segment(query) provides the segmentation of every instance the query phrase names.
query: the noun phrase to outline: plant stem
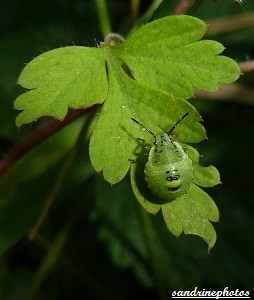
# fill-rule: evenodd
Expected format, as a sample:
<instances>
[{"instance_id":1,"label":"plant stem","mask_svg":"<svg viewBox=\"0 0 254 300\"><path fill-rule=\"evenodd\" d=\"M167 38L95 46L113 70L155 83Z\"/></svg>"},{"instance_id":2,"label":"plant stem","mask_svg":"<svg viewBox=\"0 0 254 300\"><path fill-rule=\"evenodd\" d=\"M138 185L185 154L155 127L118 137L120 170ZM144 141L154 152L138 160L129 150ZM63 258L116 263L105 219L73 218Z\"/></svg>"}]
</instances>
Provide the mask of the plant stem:
<instances>
[{"instance_id":1,"label":"plant stem","mask_svg":"<svg viewBox=\"0 0 254 300\"><path fill-rule=\"evenodd\" d=\"M251 13L239 14L232 16L215 19L209 20L204 21L209 25L207 29L206 36L209 36L219 34L225 32L229 32L235 30L237 30L250 27L254 25L254 12L249 12Z\"/></svg>"},{"instance_id":2,"label":"plant stem","mask_svg":"<svg viewBox=\"0 0 254 300\"><path fill-rule=\"evenodd\" d=\"M139 10L140 0L130 0L130 9L131 21L131 25L133 28L134 24L136 24L138 17Z\"/></svg>"},{"instance_id":3,"label":"plant stem","mask_svg":"<svg viewBox=\"0 0 254 300\"><path fill-rule=\"evenodd\" d=\"M250 61L239 62L238 65L242 73L251 72L253 72L254 70L254 60L250 60Z\"/></svg>"},{"instance_id":4,"label":"plant stem","mask_svg":"<svg viewBox=\"0 0 254 300\"><path fill-rule=\"evenodd\" d=\"M95 0L96 8L97 6L97 11L99 19L101 29L103 37L104 39L106 36L106 35L112 32L110 21L106 4L106 1L104 0Z\"/></svg>"},{"instance_id":5,"label":"plant stem","mask_svg":"<svg viewBox=\"0 0 254 300\"><path fill-rule=\"evenodd\" d=\"M24 140L19 143L6 154L5 153L0 163L0 177L15 163L22 157L49 137L51 136L73 121L94 109L99 105L95 105L91 107L86 109L69 110L67 115L63 121L57 120L53 120L39 128Z\"/></svg>"},{"instance_id":6,"label":"plant stem","mask_svg":"<svg viewBox=\"0 0 254 300\"><path fill-rule=\"evenodd\" d=\"M64 225L62 229L61 229L52 245L49 249L48 252L35 275L32 280L22 299L23 300L30 300L34 299L35 294L45 279L47 275L57 262L60 254L63 248L67 241L71 231L79 218L81 217L81 213L83 212L84 202L81 201L74 211L71 215L69 219Z\"/></svg>"},{"instance_id":7,"label":"plant stem","mask_svg":"<svg viewBox=\"0 0 254 300\"><path fill-rule=\"evenodd\" d=\"M57 258L60 265L64 268L75 278L80 281L82 285L88 287L94 291L94 295L97 295L99 299L108 300L118 300L119 298L114 295L108 286L106 286L93 275L85 268L78 262L67 256L63 253L59 251L59 255ZM38 234L35 239L35 241L45 252L49 252L50 249L54 246L47 240L42 236ZM87 199L89 200L85 202L83 208L82 205L80 210L76 213L83 212L86 207L86 204L92 199ZM54 267L52 264L48 271ZM88 196L92 198L92 194Z\"/></svg>"},{"instance_id":8,"label":"plant stem","mask_svg":"<svg viewBox=\"0 0 254 300\"><path fill-rule=\"evenodd\" d=\"M195 94L195 98L200 99L200 98L209 100L214 101L224 101L232 103L237 103L241 105L245 105L254 106L254 90L252 87L248 87L241 84L235 83L225 85L221 85L220 90L216 92L210 92L198 90L196 89L194 93Z\"/></svg>"},{"instance_id":9,"label":"plant stem","mask_svg":"<svg viewBox=\"0 0 254 300\"><path fill-rule=\"evenodd\" d=\"M148 8L146 12L139 20L136 25L136 26L133 27L131 31L133 31L137 29L139 27L147 23L151 18L155 11L160 5L164 0L154 0L151 4L149 8Z\"/></svg>"},{"instance_id":10,"label":"plant stem","mask_svg":"<svg viewBox=\"0 0 254 300\"><path fill-rule=\"evenodd\" d=\"M163 278L164 278L162 271L158 253L157 254L156 247L156 241L154 235L153 227L152 227L150 215L140 206L140 210L144 227L144 234L148 251L150 255L153 271L155 277L157 290L160 298L158 299L163 300L167 300L169 299L169 295L167 293L166 286L165 286Z\"/></svg>"},{"instance_id":11,"label":"plant stem","mask_svg":"<svg viewBox=\"0 0 254 300\"><path fill-rule=\"evenodd\" d=\"M199 6L205 1L203 0L181 0L180 2L175 9L173 13L173 15L178 15L187 14L187 13L191 15L198 7Z\"/></svg>"},{"instance_id":12,"label":"plant stem","mask_svg":"<svg viewBox=\"0 0 254 300\"><path fill-rule=\"evenodd\" d=\"M78 151L83 143L84 140L87 133L88 128L92 118L93 118L93 114L90 114L88 118L86 120L82 128L75 145L71 151L66 159L58 177L42 209L38 218L29 235L29 239L33 239L46 217L51 206L59 191L64 183L65 180L74 161Z\"/></svg>"}]
</instances>

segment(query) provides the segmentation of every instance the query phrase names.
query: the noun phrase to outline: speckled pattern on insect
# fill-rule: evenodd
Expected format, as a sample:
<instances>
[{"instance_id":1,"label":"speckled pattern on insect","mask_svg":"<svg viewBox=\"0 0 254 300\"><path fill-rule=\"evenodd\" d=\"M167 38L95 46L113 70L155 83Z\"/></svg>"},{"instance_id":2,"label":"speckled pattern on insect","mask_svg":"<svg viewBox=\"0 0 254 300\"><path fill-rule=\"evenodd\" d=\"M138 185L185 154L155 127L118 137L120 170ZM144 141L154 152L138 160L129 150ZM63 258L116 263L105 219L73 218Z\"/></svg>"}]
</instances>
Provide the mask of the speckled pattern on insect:
<instances>
[{"instance_id":1,"label":"speckled pattern on insect","mask_svg":"<svg viewBox=\"0 0 254 300\"><path fill-rule=\"evenodd\" d=\"M132 120L139 124L143 128L153 135L154 139L155 139L154 144L150 150L148 160L144 169L146 183L151 191L157 198L166 202L171 201L185 194L189 189L193 176L193 168L192 161L186 153L180 144L173 140L171 133L184 118L189 115L189 111L185 115L180 118L168 133L163 132L155 135L147 128L136 120L132 118Z\"/></svg>"}]
</instances>

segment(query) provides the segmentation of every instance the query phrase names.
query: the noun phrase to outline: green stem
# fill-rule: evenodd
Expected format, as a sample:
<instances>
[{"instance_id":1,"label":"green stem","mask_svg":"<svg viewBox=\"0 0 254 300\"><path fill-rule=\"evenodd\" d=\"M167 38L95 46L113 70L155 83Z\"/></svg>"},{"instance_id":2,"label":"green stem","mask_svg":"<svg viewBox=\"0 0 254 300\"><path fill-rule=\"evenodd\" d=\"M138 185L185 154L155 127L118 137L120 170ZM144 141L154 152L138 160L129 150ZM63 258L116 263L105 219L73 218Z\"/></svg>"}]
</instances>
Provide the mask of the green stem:
<instances>
[{"instance_id":1,"label":"green stem","mask_svg":"<svg viewBox=\"0 0 254 300\"><path fill-rule=\"evenodd\" d=\"M106 36L106 35L112 32L110 21L106 4L106 1L104 0L94 0L97 8L97 11L99 19L101 29L103 37L104 39Z\"/></svg>"},{"instance_id":2,"label":"green stem","mask_svg":"<svg viewBox=\"0 0 254 300\"><path fill-rule=\"evenodd\" d=\"M137 28L147 23L152 17L155 11L161 4L164 0L154 0L151 4L149 8L148 8L146 12L139 20L136 25L132 29L132 31L136 30Z\"/></svg>"},{"instance_id":3,"label":"green stem","mask_svg":"<svg viewBox=\"0 0 254 300\"><path fill-rule=\"evenodd\" d=\"M131 23L132 28L136 23L138 18L139 10L140 0L130 0L130 7Z\"/></svg>"},{"instance_id":4,"label":"green stem","mask_svg":"<svg viewBox=\"0 0 254 300\"><path fill-rule=\"evenodd\" d=\"M144 234L147 247L151 259L153 271L155 277L157 290L160 298L158 299L163 300L168 300L169 298L166 287L164 281L163 277L164 278L160 263L159 256L156 250L156 241L154 235L153 227L152 227L150 215L141 207L140 208L142 219L144 226Z\"/></svg>"},{"instance_id":5,"label":"green stem","mask_svg":"<svg viewBox=\"0 0 254 300\"><path fill-rule=\"evenodd\" d=\"M67 240L72 229L79 218L83 209L84 204L85 203L81 202L76 210L72 214L57 236L52 246L49 250L37 273L33 279L30 285L23 298L23 300L29 300L34 298L34 296L49 272L57 262L57 259ZM83 144L83 142L87 134L88 128L92 119L94 115L91 113L84 123L75 145L66 160L60 173L39 217L37 222L30 235L32 237L36 234L38 229L41 225L47 215L48 211L57 195L65 180L80 148Z\"/></svg>"},{"instance_id":6,"label":"green stem","mask_svg":"<svg viewBox=\"0 0 254 300\"><path fill-rule=\"evenodd\" d=\"M117 300L118 298L112 292L108 286L104 286L102 282L97 280L95 277L79 264L74 261L63 253L61 252L57 258L61 266L67 270L68 270L71 275L78 280L85 286L89 287L93 290L95 295L98 295L98 299L111 300ZM43 250L49 252L54 246L47 241L43 236L37 235L35 241L39 246ZM79 211L83 213L85 208L84 206L89 203L89 200L92 200L92 194L85 198L88 199L81 208L82 209L76 211L79 215ZM52 264L50 270L53 266Z\"/></svg>"},{"instance_id":7,"label":"green stem","mask_svg":"<svg viewBox=\"0 0 254 300\"><path fill-rule=\"evenodd\" d=\"M75 210L71 215L69 219L65 224L58 234L55 240L49 249L48 252L31 282L22 299L23 300L31 300L35 298L36 293L50 271L54 267L57 262L61 252L69 237L70 233L77 221L80 217L83 210L84 202L80 202L78 206Z\"/></svg>"},{"instance_id":8,"label":"green stem","mask_svg":"<svg viewBox=\"0 0 254 300\"><path fill-rule=\"evenodd\" d=\"M87 129L90 123L93 116L93 114L90 114L88 118L86 120L82 128L75 145L69 154L51 191L42 209L38 218L29 235L29 239L33 239L46 217L52 204L60 190L65 180L74 161L78 151L82 144L87 132Z\"/></svg>"}]
</instances>

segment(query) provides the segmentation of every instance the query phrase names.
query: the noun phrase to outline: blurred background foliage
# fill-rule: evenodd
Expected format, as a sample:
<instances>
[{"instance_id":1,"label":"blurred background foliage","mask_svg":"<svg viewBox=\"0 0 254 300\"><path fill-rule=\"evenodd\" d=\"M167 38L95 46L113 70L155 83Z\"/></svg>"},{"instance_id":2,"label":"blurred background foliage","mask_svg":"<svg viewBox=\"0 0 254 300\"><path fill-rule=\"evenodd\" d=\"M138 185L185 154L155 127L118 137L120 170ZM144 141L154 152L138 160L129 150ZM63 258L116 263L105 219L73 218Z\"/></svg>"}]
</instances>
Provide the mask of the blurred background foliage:
<instances>
[{"instance_id":1,"label":"blurred background foliage","mask_svg":"<svg viewBox=\"0 0 254 300\"><path fill-rule=\"evenodd\" d=\"M101 174L95 174L90 164L88 156L88 139L82 131L88 116L83 116L49 138L18 161L0 180L0 299L132 299L140 297L147 299L169 299L173 290L190 290L196 287L210 289L238 289L254 291L254 198L253 175L254 157L253 153L254 139L253 131L254 109L254 73L250 72L240 78L241 90L250 90L248 102L243 100L241 93L235 93L223 100L211 97L207 99L199 97L190 101L202 115L209 140L194 146L203 154L201 160L204 165L214 164L220 171L223 184L207 191L218 205L221 214L220 223L214 224L218 237L217 243L208 255L205 243L199 237L189 236L173 237L165 227L161 215L149 216L144 212L132 194L128 178L112 187L103 180ZM76 45L95 46L103 39L94 0L0 0L0 151L3 158L10 149L48 120L44 119L18 129L14 126L17 112L13 110L13 101L23 91L16 83L24 65L43 52L66 45ZM207 37L219 41L226 47L225 54L238 62L254 58L254 21L249 25L240 26ZM238 18L244 24L245 16L250 15L254 19L254 1L218 1L206 0L199 6L192 15L216 24L218 18ZM107 4L111 23L114 32L127 35L136 18L130 6L139 3L139 16L145 13L152 1L108 0ZM26 238L39 215L44 204L50 198L55 199L39 232L33 240ZM164 0L154 13L153 19L172 14L179 1Z\"/></svg>"}]
</instances>

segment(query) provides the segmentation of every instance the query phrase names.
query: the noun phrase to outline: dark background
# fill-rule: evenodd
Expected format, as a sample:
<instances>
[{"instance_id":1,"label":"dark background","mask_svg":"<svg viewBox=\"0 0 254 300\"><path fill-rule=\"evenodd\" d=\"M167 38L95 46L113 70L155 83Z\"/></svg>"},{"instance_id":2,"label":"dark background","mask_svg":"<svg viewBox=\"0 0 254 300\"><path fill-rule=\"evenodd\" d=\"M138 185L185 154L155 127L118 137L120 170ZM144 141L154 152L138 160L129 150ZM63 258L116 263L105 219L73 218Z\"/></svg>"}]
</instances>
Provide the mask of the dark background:
<instances>
[{"instance_id":1,"label":"dark background","mask_svg":"<svg viewBox=\"0 0 254 300\"><path fill-rule=\"evenodd\" d=\"M20 161L0 182L0 288L0 299L21 299L35 287L35 296L26 299L132 299L140 297L147 299L159 299L152 267L152 260L146 247L144 228L140 206L133 196L128 179L112 187L103 181L102 177L94 173L88 159L88 143L84 142L84 148L78 155L65 184L58 195L36 240L29 241L26 237L51 189L74 142L72 138L73 132L79 131L81 119L59 133L53 136ZM191 101L203 117L209 139L196 146L203 156L201 160L204 165L213 164L220 170L222 185L207 190L218 206L221 214L220 222L214 225L217 232L217 243L208 255L206 243L198 237L182 235L177 239L168 232L160 214L150 217L154 235L154 243L163 284L168 290L168 300L173 290L211 289L220 290L226 288L254 291L254 190L253 186L254 148L253 122L254 118L254 92L251 105L242 104L241 99L234 96L226 101L196 99ZM68 0L0 0L0 151L2 155L46 121L42 118L37 122L17 129L14 122L17 112L13 108L14 99L24 91L16 83L24 65L43 52L62 46L73 45L95 46L102 38L94 1ZM238 62L254 58L254 26L211 36L226 47L225 54ZM193 15L203 20L238 14L254 13L253 0L246 1L241 5L234 1L205 1ZM113 31L126 35L130 28L130 1L107 1ZM61 255L50 259L49 268L44 274L43 280L36 286L34 280L41 271L40 267L47 254L54 250L61 249ZM170 15L178 1L164 1L155 13L154 18ZM239 82L244 86L253 88L254 78L253 72L240 77ZM77 216L69 233L65 226L72 216ZM58 246L59 233L66 233L65 244ZM140 15L145 11L150 1L141 1Z\"/></svg>"}]
</instances>

